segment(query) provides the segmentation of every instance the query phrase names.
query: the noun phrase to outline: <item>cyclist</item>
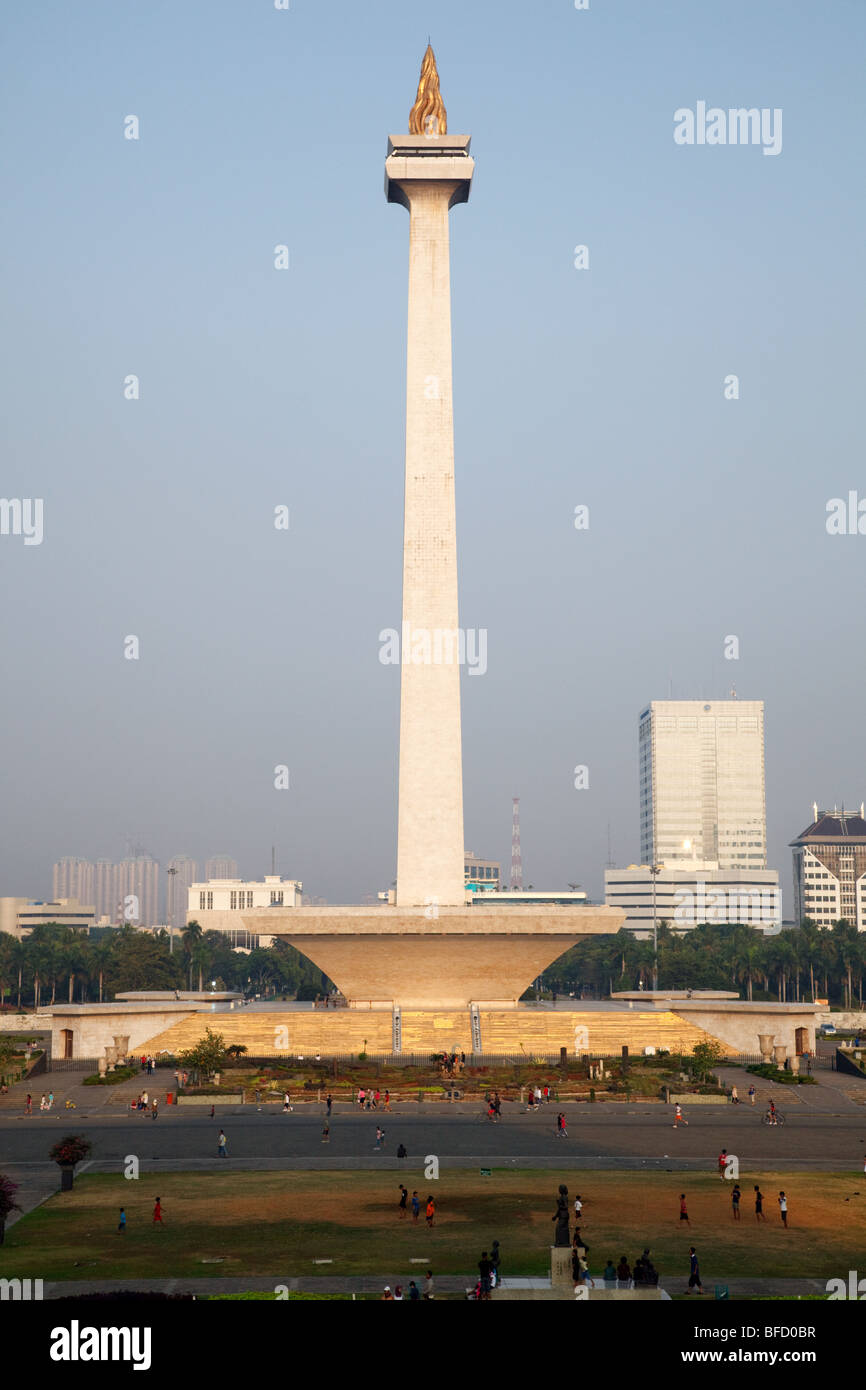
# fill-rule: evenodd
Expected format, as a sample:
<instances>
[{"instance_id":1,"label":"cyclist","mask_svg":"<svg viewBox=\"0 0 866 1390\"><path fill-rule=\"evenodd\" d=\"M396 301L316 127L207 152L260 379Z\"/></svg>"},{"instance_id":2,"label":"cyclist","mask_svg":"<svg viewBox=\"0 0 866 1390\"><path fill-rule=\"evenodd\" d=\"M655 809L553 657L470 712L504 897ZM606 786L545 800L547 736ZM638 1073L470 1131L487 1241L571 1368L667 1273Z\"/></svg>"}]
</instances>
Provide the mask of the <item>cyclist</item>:
<instances>
[{"instance_id":1,"label":"cyclist","mask_svg":"<svg viewBox=\"0 0 866 1390\"><path fill-rule=\"evenodd\" d=\"M775 1103L772 1097L769 1102L769 1108L768 1112L769 1120L769 1124L774 1125L778 1125Z\"/></svg>"}]
</instances>

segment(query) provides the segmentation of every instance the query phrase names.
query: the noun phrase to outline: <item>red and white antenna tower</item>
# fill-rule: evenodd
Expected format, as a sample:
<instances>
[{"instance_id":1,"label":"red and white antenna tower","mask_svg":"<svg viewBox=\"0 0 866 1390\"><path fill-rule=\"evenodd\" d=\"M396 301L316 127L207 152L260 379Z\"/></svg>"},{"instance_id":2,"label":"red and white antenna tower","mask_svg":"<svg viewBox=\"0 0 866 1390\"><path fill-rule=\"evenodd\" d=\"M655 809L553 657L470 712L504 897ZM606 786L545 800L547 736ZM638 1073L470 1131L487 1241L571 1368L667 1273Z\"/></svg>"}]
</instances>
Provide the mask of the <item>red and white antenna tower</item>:
<instances>
[{"instance_id":1,"label":"red and white antenna tower","mask_svg":"<svg viewBox=\"0 0 866 1390\"><path fill-rule=\"evenodd\" d=\"M520 835L519 804L519 797L513 797L511 865L511 889L520 891L523 887L522 865Z\"/></svg>"}]
</instances>

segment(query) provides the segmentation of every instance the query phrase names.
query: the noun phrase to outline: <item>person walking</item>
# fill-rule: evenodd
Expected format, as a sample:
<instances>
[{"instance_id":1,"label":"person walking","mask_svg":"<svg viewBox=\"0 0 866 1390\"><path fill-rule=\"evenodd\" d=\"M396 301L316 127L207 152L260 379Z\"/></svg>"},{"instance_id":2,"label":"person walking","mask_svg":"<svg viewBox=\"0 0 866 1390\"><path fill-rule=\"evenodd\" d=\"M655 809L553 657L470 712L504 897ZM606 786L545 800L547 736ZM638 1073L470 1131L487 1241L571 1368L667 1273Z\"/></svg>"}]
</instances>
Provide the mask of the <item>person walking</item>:
<instances>
[{"instance_id":1,"label":"person walking","mask_svg":"<svg viewBox=\"0 0 866 1390\"><path fill-rule=\"evenodd\" d=\"M763 1211L763 1196L758 1185L754 1185L755 1199L755 1213L757 1222L766 1221L766 1216Z\"/></svg>"},{"instance_id":2,"label":"person walking","mask_svg":"<svg viewBox=\"0 0 866 1390\"><path fill-rule=\"evenodd\" d=\"M413 1224L417 1224L419 1219L420 1211L420 1201L417 1190L414 1190L412 1196L411 1201Z\"/></svg>"},{"instance_id":3,"label":"person walking","mask_svg":"<svg viewBox=\"0 0 866 1390\"><path fill-rule=\"evenodd\" d=\"M676 1130L681 1123L688 1126L688 1122L683 1115L681 1104L677 1103L675 1105L675 1112L673 1126Z\"/></svg>"},{"instance_id":4,"label":"person walking","mask_svg":"<svg viewBox=\"0 0 866 1390\"><path fill-rule=\"evenodd\" d=\"M326 1117L322 1132L322 1143L329 1143L330 1133L330 1126Z\"/></svg>"},{"instance_id":5,"label":"person walking","mask_svg":"<svg viewBox=\"0 0 866 1390\"><path fill-rule=\"evenodd\" d=\"M40 1111L45 1111L47 1108L47 1099L45 1094L43 1093L41 1097L40 1104Z\"/></svg>"},{"instance_id":6,"label":"person walking","mask_svg":"<svg viewBox=\"0 0 866 1390\"><path fill-rule=\"evenodd\" d=\"M122 1206L119 1213L118 1232L121 1233L125 1233L127 1220L125 1210Z\"/></svg>"},{"instance_id":7,"label":"person walking","mask_svg":"<svg viewBox=\"0 0 866 1390\"><path fill-rule=\"evenodd\" d=\"M391 1109L391 1104L390 1091L386 1089L384 1096L384 1110L389 1113Z\"/></svg>"},{"instance_id":8,"label":"person walking","mask_svg":"<svg viewBox=\"0 0 866 1390\"><path fill-rule=\"evenodd\" d=\"M741 1191L739 1184L735 1184L731 1194L732 1214L733 1221L740 1221L740 1209Z\"/></svg>"},{"instance_id":9,"label":"person walking","mask_svg":"<svg viewBox=\"0 0 866 1390\"><path fill-rule=\"evenodd\" d=\"M428 1229L432 1229L434 1223L435 1211L435 1203L432 1195L428 1195L426 1207L426 1222Z\"/></svg>"},{"instance_id":10,"label":"person walking","mask_svg":"<svg viewBox=\"0 0 866 1390\"><path fill-rule=\"evenodd\" d=\"M501 1256L500 1243L497 1239L492 1242L492 1247L490 1253L490 1259L493 1270L493 1286L499 1286L501 1279Z\"/></svg>"},{"instance_id":11,"label":"person walking","mask_svg":"<svg viewBox=\"0 0 866 1390\"><path fill-rule=\"evenodd\" d=\"M565 1117L564 1112L559 1112L557 1116L557 1131L558 1137L567 1138L566 1118Z\"/></svg>"},{"instance_id":12,"label":"person walking","mask_svg":"<svg viewBox=\"0 0 866 1390\"><path fill-rule=\"evenodd\" d=\"M222 1129L220 1129L218 1139L218 1157L227 1158L227 1138Z\"/></svg>"},{"instance_id":13,"label":"person walking","mask_svg":"<svg viewBox=\"0 0 866 1390\"><path fill-rule=\"evenodd\" d=\"M428 1269L424 1280L423 1295L423 1300L429 1300L434 1298L434 1283L432 1271Z\"/></svg>"},{"instance_id":14,"label":"person walking","mask_svg":"<svg viewBox=\"0 0 866 1390\"><path fill-rule=\"evenodd\" d=\"M55 1097L54 1096L53 1090L49 1090L48 1097L47 1108L49 1111L52 1109Z\"/></svg>"},{"instance_id":15,"label":"person walking","mask_svg":"<svg viewBox=\"0 0 866 1390\"><path fill-rule=\"evenodd\" d=\"M405 1160L408 1156L408 1152L403 1143L402 1142L398 1145L397 1154L398 1160Z\"/></svg>"},{"instance_id":16,"label":"person walking","mask_svg":"<svg viewBox=\"0 0 866 1390\"><path fill-rule=\"evenodd\" d=\"M788 1211L787 1200L785 1192L783 1190L779 1192L778 1201L780 1211L780 1215L783 1227L787 1229L787 1215Z\"/></svg>"},{"instance_id":17,"label":"person walking","mask_svg":"<svg viewBox=\"0 0 866 1390\"><path fill-rule=\"evenodd\" d=\"M718 1167L720 1180L725 1181L726 1173L728 1162L727 1150L723 1148L718 1159Z\"/></svg>"},{"instance_id":18,"label":"person walking","mask_svg":"<svg viewBox=\"0 0 866 1390\"><path fill-rule=\"evenodd\" d=\"M748 1095L750 1103L753 1107L755 1105L756 1095L756 1089L754 1084L751 1084L748 1090Z\"/></svg>"},{"instance_id":19,"label":"person walking","mask_svg":"<svg viewBox=\"0 0 866 1390\"><path fill-rule=\"evenodd\" d=\"M687 1291L689 1294L693 1288L697 1288L698 1294L703 1294L697 1253L695 1247L691 1245L690 1250L690 1272Z\"/></svg>"},{"instance_id":20,"label":"person walking","mask_svg":"<svg viewBox=\"0 0 866 1390\"><path fill-rule=\"evenodd\" d=\"M404 1184L400 1184L400 1197L398 1206L399 1210L399 1220L405 1220L407 1213L408 1191Z\"/></svg>"},{"instance_id":21,"label":"person walking","mask_svg":"<svg viewBox=\"0 0 866 1390\"><path fill-rule=\"evenodd\" d=\"M379 1126L376 1127L376 1139L375 1150L379 1150L385 1146L385 1131Z\"/></svg>"},{"instance_id":22,"label":"person walking","mask_svg":"<svg viewBox=\"0 0 866 1390\"><path fill-rule=\"evenodd\" d=\"M328 1119L331 1117L333 1100L331 1094L329 1093L326 1099L326 1115Z\"/></svg>"},{"instance_id":23,"label":"person walking","mask_svg":"<svg viewBox=\"0 0 866 1390\"><path fill-rule=\"evenodd\" d=\"M153 1225L163 1227L163 1215L161 1201L160 1197L156 1196L153 1214Z\"/></svg>"},{"instance_id":24,"label":"person walking","mask_svg":"<svg viewBox=\"0 0 866 1390\"><path fill-rule=\"evenodd\" d=\"M158 1117L158 1099L154 1096L151 1107L151 1115L153 1120L156 1120Z\"/></svg>"},{"instance_id":25,"label":"person walking","mask_svg":"<svg viewBox=\"0 0 866 1390\"><path fill-rule=\"evenodd\" d=\"M26 1097L25 1106L25 1113L28 1115L32 1115L32 1094L28 1093Z\"/></svg>"},{"instance_id":26,"label":"person walking","mask_svg":"<svg viewBox=\"0 0 866 1390\"><path fill-rule=\"evenodd\" d=\"M685 1193L681 1193L680 1197L679 1220L690 1226L690 1222L688 1213Z\"/></svg>"},{"instance_id":27,"label":"person walking","mask_svg":"<svg viewBox=\"0 0 866 1390\"><path fill-rule=\"evenodd\" d=\"M732 1084L731 1089L731 1104L736 1105L740 1104L739 1100L737 1086L734 1084Z\"/></svg>"}]
</instances>

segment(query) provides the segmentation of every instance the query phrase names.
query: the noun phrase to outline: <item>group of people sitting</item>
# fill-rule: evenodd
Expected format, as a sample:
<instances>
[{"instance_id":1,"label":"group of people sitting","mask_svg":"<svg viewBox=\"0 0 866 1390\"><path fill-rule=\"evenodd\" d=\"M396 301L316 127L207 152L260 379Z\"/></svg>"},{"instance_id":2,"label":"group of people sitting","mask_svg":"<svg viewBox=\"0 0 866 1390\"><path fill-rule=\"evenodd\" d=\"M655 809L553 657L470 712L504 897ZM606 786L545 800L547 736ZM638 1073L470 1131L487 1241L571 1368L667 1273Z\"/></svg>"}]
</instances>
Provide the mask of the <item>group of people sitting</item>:
<instances>
[{"instance_id":1,"label":"group of people sitting","mask_svg":"<svg viewBox=\"0 0 866 1390\"><path fill-rule=\"evenodd\" d=\"M615 1268L610 1258L603 1273L604 1286L623 1288L656 1287L659 1281L659 1276L651 1260L648 1247L636 1261L632 1270L624 1254Z\"/></svg>"}]
</instances>

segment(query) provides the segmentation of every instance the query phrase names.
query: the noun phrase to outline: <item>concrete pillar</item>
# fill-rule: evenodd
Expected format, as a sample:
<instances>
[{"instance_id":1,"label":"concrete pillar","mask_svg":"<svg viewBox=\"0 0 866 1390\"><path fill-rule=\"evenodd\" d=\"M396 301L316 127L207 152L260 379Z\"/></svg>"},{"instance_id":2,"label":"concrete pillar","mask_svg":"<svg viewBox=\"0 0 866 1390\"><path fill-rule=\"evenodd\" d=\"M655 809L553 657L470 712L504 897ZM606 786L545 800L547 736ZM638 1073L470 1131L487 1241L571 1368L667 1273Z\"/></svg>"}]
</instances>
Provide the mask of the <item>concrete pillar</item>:
<instances>
[{"instance_id":1,"label":"concrete pillar","mask_svg":"<svg viewBox=\"0 0 866 1390\"><path fill-rule=\"evenodd\" d=\"M551 1282L554 1287L561 1286L571 1287L573 1283L572 1264L572 1253L570 1247L561 1247L551 1246L550 1250L551 1260Z\"/></svg>"}]
</instances>

